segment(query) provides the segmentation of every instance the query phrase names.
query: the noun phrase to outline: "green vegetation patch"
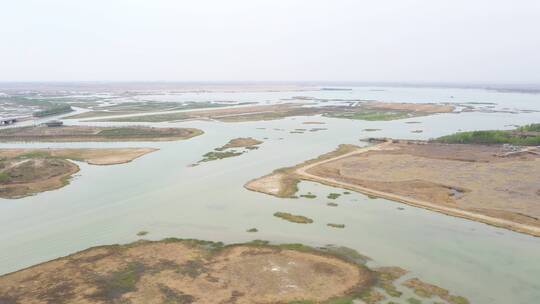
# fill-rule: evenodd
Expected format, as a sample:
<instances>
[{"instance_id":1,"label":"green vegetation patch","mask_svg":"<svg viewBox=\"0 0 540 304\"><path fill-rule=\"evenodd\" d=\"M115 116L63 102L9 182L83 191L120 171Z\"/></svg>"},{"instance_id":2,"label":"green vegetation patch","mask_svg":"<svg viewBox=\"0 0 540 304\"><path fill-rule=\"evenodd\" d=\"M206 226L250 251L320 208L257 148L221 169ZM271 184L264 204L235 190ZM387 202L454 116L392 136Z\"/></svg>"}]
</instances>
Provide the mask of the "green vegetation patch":
<instances>
[{"instance_id":1,"label":"green vegetation patch","mask_svg":"<svg viewBox=\"0 0 540 304\"><path fill-rule=\"evenodd\" d=\"M253 240L248 243L247 244L255 246L266 246L270 244L270 242L266 240L262 240L256 239L257 240Z\"/></svg>"},{"instance_id":2,"label":"green vegetation patch","mask_svg":"<svg viewBox=\"0 0 540 304\"><path fill-rule=\"evenodd\" d=\"M509 144L525 146L533 146L540 145L540 131L535 131L539 128L540 124L534 124L530 125L527 125L512 131L495 130L481 131L462 132L440 137L435 140L436 142L454 144Z\"/></svg>"},{"instance_id":3,"label":"green vegetation patch","mask_svg":"<svg viewBox=\"0 0 540 304\"><path fill-rule=\"evenodd\" d=\"M342 195L338 193L331 193L329 194L328 194L327 198L330 199L336 199L340 197Z\"/></svg>"},{"instance_id":4,"label":"green vegetation patch","mask_svg":"<svg viewBox=\"0 0 540 304\"><path fill-rule=\"evenodd\" d=\"M123 269L106 276L100 277L95 280L100 289L92 296L107 301L109 301L120 298L124 294L136 290L136 285L145 270L144 264L136 262L130 263Z\"/></svg>"},{"instance_id":5,"label":"green vegetation patch","mask_svg":"<svg viewBox=\"0 0 540 304\"><path fill-rule=\"evenodd\" d=\"M163 284L159 284L158 286L160 291L164 295L165 299L164 304L185 304L194 303L196 299L192 296L188 294L186 294L182 292L176 291Z\"/></svg>"},{"instance_id":6,"label":"green vegetation patch","mask_svg":"<svg viewBox=\"0 0 540 304\"><path fill-rule=\"evenodd\" d=\"M144 127L123 127L121 128L106 129L99 132L98 135L105 136L115 137L132 136L173 136L178 135L178 132L173 131L169 131L165 129L161 129Z\"/></svg>"},{"instance_id":7,"label":"green vegetation patch","mask_svg":"<svg viewBox=\"0 0 540 304\"><path fill-rule=\"evenodd\" d=\"M398 267L384 267L376 270L377 280L377 286L381 288L389 295L393 297L399 297L403 294L397 288L394 283L401 277L406 274L407 271Z\"/></svg>"},{"instance_id":8,"label":"green vegetation patch","mask_svg":"<svg viewBox=\"0 0 540 304\"><path fill-rule=\"evenodd\" d=\"M283 212L277 212L273 214L275 216L294 223L308 224L313 223L313 220L307 217L299 215L294 215L289 213Z\"/></svg>"},{"instance_id":9,"label":"green vegetation patch","mask_svg":"<svg viewBox=\"0 0 540 304\"><path fill-rule=\"evenodd\" d=\"M61 114L72 112L74 110L68 105L53 105L53 106L44 110L38 111L33 113L34 118L35 117L43 117Z\"/></svg>"},{"instance_id":10,"label":"green vegetation patch","mask_svg":"<svg viewBox=\"0 0 540 304\"><path fill-rule=\"evenodd\" d=\"M364 265L370 260L369 257L363 255L354 249L345 246L327 245L318 249L320 250L332 254L341 258L360 265Z\"/></svg>"},{"instance_id":11,"label":"green vegetation patch","mask_svg":"<svg viewBox=\"0 0 540 304\"><path fill-rule=\"evenodd\" d=\"M517 129L518 131L529 132L540 132L540 123L533 123L535 124L531 124L520 127Z\"/></svg>"},{"instance_id":12,"label":"green vegetation patch","mask_svg":"<svg viewBox=\"0 0 540 304\"><path fill-rule=\"evenodd\" d=\"M198 162L205 162L217 160L226 158L235 157L243 154L244 152L227 151L223 152L212 151L203 155L204 158L200 161Z\"/></svg>"},{"instance_id":13,"label":"green vegetation patch","mask_svg":"<svg viewBox=\"0 0 540 304\"><path fill-rule=\"evenodd\" d=\"M7 182L10 178L9 174L8 174L5 172L0 172L0 183L2 183Z\"/></svg>"},{"instance_id":14,"label":"green vegetation patch","mask_svg":"<svg viewBox=\"0 0 540 304\"><path fill-rule=\"evenodd\" d=\"M469 304L470 302L465 298L461 296L450 295L447 300L449 302L453 304Z\"/></svg>"},{"instance_id":15,"label":"green vegetation patch","mask_svg":"<svg viewBox=\"0 0 540 304\"><path fill-rule=\"evenodd\" d=\"M352 304L354 303L353 299L354 301L353 297L339 297L341 298L332 299L326 302L328 304Z\"/></svg>"},{"instance_id":16,"label":"green vegetation patch","mask_svg":"<svg viewBox=\"0 0 540 304\"><path fill-rule=\"evenodd\" d=\"M258 149L258 145L259 145L263 142L249 137L245 138L236 138L231 140L226 144L220 147L214 149L214 151L209 152L203 155L203 159L198 162L203 162L212 161L221 159L226 158L239 156L252 150ZM245 148L241 151L230 150L236 148Z\"/></svg>"},{"instance_id":17,"label":"green vegetation patch","mask_svg":"<svg viewBox=\"0 0 540 304\"><path fill-rule=\"evenodd\" d=\"M36 151L32 151L20 154L20 155L16 157L22 159L43 158L50 158L51 156L49 152L40 150L34 150Z\"/></svg>"},{"instance_id":18,"label":"green vegetation patch","mask_svg":"<svg viewBox=\"0 0 540 304\"><path fill-rule=\"evenodd\" d=\"M306 193L308 194L303 194L299 196L301 197L311 199L313 199L317 197L316 195L310 192Z\"/></svg>"},{"instance_id":19,"label":"green vegetation patch","mask_svg":"<svg viewBox=\"0 0 540 304\"><path fill-rule=\"evenodd\" d=\"M148 234L150 232L146 231L139 231L137 234L137 236L144 236Z\"/></svg>"},{"instance_id":20,"label":"green vegetation patch","mask_svg":"<svg viewBox=\"0 0 540 304\"><path fill-rule=\"evenodd\" d=\"M198 248L206 251L210 254L214 253L219 251L225 247L225 244L222 242L216 242L203 240L193 239L183 239L171 237L172 238L166 238L159 242L170 243L174 243L179 242L185 245L190 246L194 248ZM135 244L137 243L132 243Z\"/></svg>"},{"instance_id":21,"label":"green vegetation patch","mask_svg":"<svg viewBox=\"0 0 540 304\"><path fill-rule=\"evenodd\" d=\"M346 225L342 224L328 223L327 225L328 227L337 228L345 228L345 226Z\"/></svg>"},{"instance_id":22,"label":"green vegetation patch","mask_svg":"<svg viewBox=\"0 0 540 304\"><path fill-rule=\"evenodd\" d=\"M202 274L208 271L208 270L205 266L204 262L199 260L191 260L179 266L178 273L180 273L184 275L186 275L192 278L196 278Z\"/></svg>"},{"instance_id":23,"label":"green vegetation patch","mask_svg":"<svg viewBox=\"0 0 540 304\"><path fill-rule=\"evenodd\" d=\"M451 295L448 290L435 285L424 282L417 278L413 278L406 281L401 284L407 287L407 288L412 289L417 296L425 298L432 298L433 296L437 296L451 304L469 304L469 302L466 298L459 296L455 295Z\"/></svg>"},{"instance_id":24,"label":"green vegetation patch","mask_svg":"<svg viewBox=\"0 0 540 304\"><path fill-rule=\"evenodd\" d=\"M370 304L375 304L379 303L384 300L385 300L385 296L378 291L373 289L369 289L364 291L360 294L360 299L362 299L365 303Z\"/></svg>"},{"instance_id":25,"label":"green vegetation patch","mask_svg":"<svg viewBox=\"0 0 540 304\"><path fill-rule=\"evenodd\" d=\"M379 276L379 279L378 286L382 288L387 294L393 297L400 297L402 294L393 283L392 281L386 280L381 280Z\"/></svg>"},{"instance_id":26,"label":"green vegetation patch","mask_svg":"<svg viewBox=\"0 0 540 304\"><path fill-rule=\"evenodd\" d=\"M246 231L250 233L254 233L258 232L258 229L256 228L251 228L247 230Z\"/></svg>"}]
</instances>

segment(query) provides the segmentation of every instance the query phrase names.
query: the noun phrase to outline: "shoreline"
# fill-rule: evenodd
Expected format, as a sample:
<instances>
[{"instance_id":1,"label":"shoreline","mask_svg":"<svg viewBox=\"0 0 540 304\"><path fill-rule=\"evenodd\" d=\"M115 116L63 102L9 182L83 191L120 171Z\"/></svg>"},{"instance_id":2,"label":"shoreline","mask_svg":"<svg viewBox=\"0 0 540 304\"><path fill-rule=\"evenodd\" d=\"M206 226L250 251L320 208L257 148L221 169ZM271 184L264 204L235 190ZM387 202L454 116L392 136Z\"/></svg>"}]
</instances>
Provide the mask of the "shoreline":
<instances>
[{"instance_id":1,"label":"shoreline","mask_svg":"<svg viewBox=\"0 0 540 304\"><path fill-rule=\"evenodd\" d=\"M254 179L243 185L249 190L281 197L295 197L290 195L281 196L261 188L255 185L259 180L275 177L282 172L288 172L280 174L288 174L288 178L293 178L299 181L302 180L315 182L334 187L350 190L364 194L381 198L440 213L451 216L467 219L497 227L506 229L540 238L540 227L528 225L469 211L451 207L441 206L431 202L388 192L373 189L349 183L342 181L338 181L332 178L318 176L309 173L308 170L325 163L334 161L352 156L359 155L372 151L385 150L386 147L391 145L392 141L387 141L382 143L366 147L357 147L354 151L339 153L339 148L335 151L319 156L319 158L310 160L293 167L278 169L272 173L259 178Z\"/></svg>"},{"instance_id":2,"label":"shoreline","mask_svg":"<svg viewBox=\"0 0 540 304\"><path fill-rule=\"evenodd\" d=\"M155 148L59 148L55 149L45 148L9 148L0 150L0 163L2 167L0 173L3 178L0 182L0 198L9 199L17 199L38 194L44 192L60 189L68 185L73 175L80 171L80 166L75 162L84 162L90 165L102 166L123 164L128 163L145 155L160 150Z\"/></svg>"}]
</instances>

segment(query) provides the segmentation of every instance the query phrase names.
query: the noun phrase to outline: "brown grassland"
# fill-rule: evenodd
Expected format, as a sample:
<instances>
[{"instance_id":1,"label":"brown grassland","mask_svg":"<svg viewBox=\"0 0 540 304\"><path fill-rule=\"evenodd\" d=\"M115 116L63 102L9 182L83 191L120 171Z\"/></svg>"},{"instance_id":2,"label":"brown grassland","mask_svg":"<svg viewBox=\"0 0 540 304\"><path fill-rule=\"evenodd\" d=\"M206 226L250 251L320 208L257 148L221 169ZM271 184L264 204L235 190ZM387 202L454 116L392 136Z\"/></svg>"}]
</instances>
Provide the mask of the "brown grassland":
<instances>
[{"instance_id":1,"label":"brown grassland","mask_svg":"<svg viewBox=\"0 0 540 304\"><path fill-rule=\"evenodd\" d=\"M478 221L533 235L540 236L540 156L538 148L531 147L508 151L503 145L476 145L431 143L414 141L389 141L381 144L365 148L344 145L335 151L291 168L278 169L271 174L246 183L246 188L280 197L293 197L297 190L296 184L301 180L310 180L404 203L448 214Z\"/></svg>"},{"instance_id":2,"label":"brown grassland","mask_svg":"<svg viewBox=\"0 0 540 304\"><path fill-rule=\"evenodd\" d=\"M91 304L96 303L143 304L196 303L255 303L350 304L358 297L368 304L377 304L389 298L398 299L402 294L399 288L427 291L418 295L423 297L444 296L439 303L456 304L469 304L465 298L452 295L445 289L416 280L423 283L398 287L395 281L408 272L398 267L369 268L364 264L367 259L351 249L343 247L332 247L314 248L298 244L270 245L264 241L254 241L250 243L227 245L221 243L194 240L167 239L160 241L139 241L131 244L94 247L65 257L0 276L0 303L6 304L25 303L43 304L48 303L74 303Z\"/></svg>"}]
</instances>

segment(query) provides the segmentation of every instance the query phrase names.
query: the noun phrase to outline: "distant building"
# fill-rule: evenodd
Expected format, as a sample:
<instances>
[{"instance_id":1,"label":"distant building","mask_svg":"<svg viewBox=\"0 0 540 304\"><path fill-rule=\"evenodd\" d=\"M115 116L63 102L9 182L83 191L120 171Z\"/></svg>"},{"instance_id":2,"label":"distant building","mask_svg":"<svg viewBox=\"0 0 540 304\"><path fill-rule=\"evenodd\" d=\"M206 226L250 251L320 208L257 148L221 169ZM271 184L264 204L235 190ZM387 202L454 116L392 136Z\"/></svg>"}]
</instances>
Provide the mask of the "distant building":
<instances>
[{"instance_id":1,"label":"distant building","mask_svg":"<svg viewBox=\"0 0 540 304\"><path fill-rule=\"evenodd\" d=\"M58 120L55 120L51 121L45 122L45 125L48 127L59 127L63 125L63 122Z\"/></svg>"},{"instance_id":2,"label":"distant building","mask_svg":"<svg viewBox=\"0 0 540 304\"><path fill-rule=\"evenodd\" d=\"M16 123L18 121L17 118L10 118L6 119L1 119L0 121L0 125L8 125Z\"/></svg>"}]
</instances>

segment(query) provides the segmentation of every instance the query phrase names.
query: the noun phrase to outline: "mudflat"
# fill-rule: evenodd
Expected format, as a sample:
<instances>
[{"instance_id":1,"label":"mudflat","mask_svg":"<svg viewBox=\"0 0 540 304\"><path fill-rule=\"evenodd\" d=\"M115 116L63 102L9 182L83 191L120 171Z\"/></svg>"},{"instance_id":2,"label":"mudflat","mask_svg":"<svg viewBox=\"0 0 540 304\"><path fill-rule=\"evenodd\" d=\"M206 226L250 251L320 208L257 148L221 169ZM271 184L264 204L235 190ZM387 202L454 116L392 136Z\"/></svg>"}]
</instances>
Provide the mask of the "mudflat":
<instances>
[{"instance_id":1,"label":"mudflat","mask_svg":"<svg viewBox=\"0 0 540 304\"><path fill-rule=\"evenodd\" d=\"M151 148L121 148L99 149L82 149L0 149L0 198L20 198L42 192L61 188L69 183L69 178L75 173L79 171L79 166L69 160L83 161L95 165L110 165L126 163L146 154L158 150Z\"/></svg>"},{"instance_id":2,"label":"mudflat","mask_svg":"<svg viewBox=\"0 0 540 304\"><path fill-rule=\"evenodd\" d=\"M137 126L121 127L71 126L49 127L41 125L37 126L22 127L5 129L0 131L0 141L18 141L65 142L98 141L169 141L187 139L203 134L202 130L190 128L158 128Z\"/></svg>"},{"instance_id":3,"label":"mudflat","mask_svg":"<svg viewBox=\"0 0 540 304\"><path fill-rule=\"evenodd\" d=\"M540 236L540 150L536 147L517 148L500 145L448 144L414 141L389 141L381 144L365 148L350 146L343 146L331 153L291 168L277 170L272 174L252 181L245 185L248 189L282 197L293 197L298 180L310 180L344 188L452 215L466 218L534 235Z\"/></svg>"}]
</instances>

